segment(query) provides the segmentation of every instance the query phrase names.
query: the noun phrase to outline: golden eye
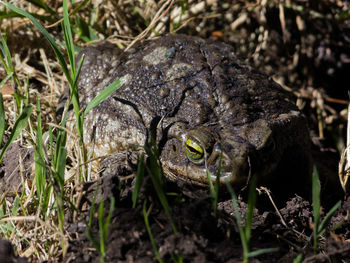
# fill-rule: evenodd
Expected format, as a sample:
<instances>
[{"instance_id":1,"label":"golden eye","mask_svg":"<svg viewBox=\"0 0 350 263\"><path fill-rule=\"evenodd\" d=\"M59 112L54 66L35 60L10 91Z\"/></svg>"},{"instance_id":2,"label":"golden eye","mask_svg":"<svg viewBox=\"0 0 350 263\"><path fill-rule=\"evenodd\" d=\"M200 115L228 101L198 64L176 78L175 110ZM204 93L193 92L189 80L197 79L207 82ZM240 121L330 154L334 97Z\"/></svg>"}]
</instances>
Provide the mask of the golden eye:
<instances>
[{"instance_id":1,"label":"golden eye","mask_svg":"<svg viewBox=\"0 0 350 263\"><path fill-rule=\"evenodd\" d=\"M186 154L189 160L195 163L201 163L204 159L204 151L202 147L196 142L191 139L187 139L186 144L186 149L185 147L186 153Z\"/></svg>"}]
</instances>

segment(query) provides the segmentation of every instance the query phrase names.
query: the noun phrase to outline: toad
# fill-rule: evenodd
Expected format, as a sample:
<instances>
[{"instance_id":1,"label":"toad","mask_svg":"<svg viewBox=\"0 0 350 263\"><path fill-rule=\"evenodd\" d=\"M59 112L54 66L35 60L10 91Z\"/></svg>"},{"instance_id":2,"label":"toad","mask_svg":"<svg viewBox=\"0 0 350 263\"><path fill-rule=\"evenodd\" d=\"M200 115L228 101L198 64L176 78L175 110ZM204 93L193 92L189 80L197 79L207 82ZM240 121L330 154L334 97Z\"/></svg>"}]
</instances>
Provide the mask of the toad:
<instances>
[{"instance_id":1,"label":"toad","mask_svg":"<svg viewBox=\"0 0 350 263\"><path fill-rule=\"evenodd\" d=\"M294 98L269 77L253 68L238 58L231 46L218 42L185 35L170 35L149 41L142 41L126 51L121 50L116 46L108 42L103 42L95 46L91 46L82 51L79 57L85 56L79 79L78 90L82 109L97 95L117 78L123 78L123 85L108 98L94 108L84 118L84 142L88 151L93 153L93 157L109 156L119 152L132 152L138 154L144 151L143 146L150 140L152 134L156 139L161 166L166 178L173 181L202 186L208 185L207 170L210 174L210 179L214 182L219 174L221 184L229 183L237 189L244 187L252 174L257 174L260 183L275 183L280 190L293 184L297 187L305 183L310 174L309 136L306 119L295 105ZM71 117L67 127L73 131L74 122Z\"/></svg>"}]
</instances>

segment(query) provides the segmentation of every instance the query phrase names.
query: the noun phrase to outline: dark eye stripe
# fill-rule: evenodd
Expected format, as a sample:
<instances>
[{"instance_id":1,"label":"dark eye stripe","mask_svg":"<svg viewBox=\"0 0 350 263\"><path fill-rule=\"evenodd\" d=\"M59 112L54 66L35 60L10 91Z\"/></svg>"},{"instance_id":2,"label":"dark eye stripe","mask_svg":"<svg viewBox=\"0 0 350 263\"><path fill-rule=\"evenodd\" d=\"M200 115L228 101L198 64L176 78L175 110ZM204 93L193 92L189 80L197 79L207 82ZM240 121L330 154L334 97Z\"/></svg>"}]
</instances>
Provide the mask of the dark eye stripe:
<instances>
[{"instance_id":1,"label":"dark eye stripe","mask_svg":"<svg viewBox=\"0 0 350 263\"><path fill-rule=\"evenodd\" d=\"M195 154L202 154L202 153L191 146L187 145L186 144L187 149L192 153Z\"/></svg>"}]
</instances>

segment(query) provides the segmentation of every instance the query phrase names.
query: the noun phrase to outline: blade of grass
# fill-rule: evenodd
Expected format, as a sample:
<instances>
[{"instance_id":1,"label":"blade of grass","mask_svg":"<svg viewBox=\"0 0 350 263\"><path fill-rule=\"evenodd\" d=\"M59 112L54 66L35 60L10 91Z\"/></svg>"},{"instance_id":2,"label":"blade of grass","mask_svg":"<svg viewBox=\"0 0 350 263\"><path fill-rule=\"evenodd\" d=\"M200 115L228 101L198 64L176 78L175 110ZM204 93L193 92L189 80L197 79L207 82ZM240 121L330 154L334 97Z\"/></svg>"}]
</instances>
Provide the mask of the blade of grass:
<instances>
[{"instance_id":1,"label":"blade of grass","mask_svg":"<svg viewBox=\"0 0 350 263\"><path fill-rule=\"evenodd\" d=\"M21 16L19 15L15 12L11 11L7 12L8 11L0 11L0 18L6 18L4 19L8 18L19 17Z\"/></svg>"},{"instance_id":2,"label":"blade of grass","mask_svg":"<svg viewBox=\"0 0 350 263\"><path fill-rule=\"evenodd\" d=\"M216 173L215 187L212 182L211 177L210 171L206 168L206 173L209 186L209 189L212 200L213 212L215 217L216 217L218 201L219 191L219 186L221 173L222 157L222 152L220 155L220 160L218 170Z\"/></svg>"},{"instance_id":3,"label":"blade of grass","mask_svg":"<svg viewBox=\"0 0 350 263\"><path fill-rule=\"evenodd\" d=\"M89 219L85 233L87 237L97 250L100 252L100 243L92 234L92 223L95 211L96 201L98 191L98 187L95 192L93 197L91 206L89 215Z\"/></svg>"},{"instance_id":4,"label":"blade of grass","mask_svg":"<svg viewBox=\"0 0 350 263\"><path fill-rule=\"evenodd\" d=\"M263 254L275 252L279 251L279 248L263 248L265 249L261 249L254 251L248 253L248 257L255 257Z\"/></svg>"},{"instance_id":5,"label":"blade of grass","mask_svg":"<svg viewBox=\"0 0 350 263\"><path fill-rule=\"evenodd\" d=\"M58 218L60 231L63 233L64 231L64 197L65 193L64 188L64 173L66 165L66 159L67 151L65 147L60 145L56 146L60 149L58 151L57 162L53 165L55 165L55 169L53 173L55 185L58 187L54 187L57 207ZM64 243L62 240L62 247Z\"/></svg>"},{"instance_id":6,"label":"blade of grass","mask_svg":"<svg viewBox=\"0 0 350 263\"><path fill-rule=\"evenodd\" d=\"M292 263L301 263L303 259L303 255L301 254L300 254L295 258L294 259Z\"/></svg>"},{"instance_id":7,"label":"blade of grass","mask_svg":"<svg viewBox=\"0 0 350 263\"><path fill-rule=\"evenodd\" d=\"M113 212L115 207L115 199L111 198L110 208L107 217L106 222L104 219L104 204L103 200L100 204L98 218L99 225L100 239L100 248L101 258L101 262L104 262L104 259L106 255L106 245L108 234L108 230Z\"/></svg>"},{"instance_id":8,"label":"blade of grass","mask_svg":"<svg viewBox=\"0 0 350 263\"><path fill-rule=\"evenodd\" d=\"M85 5L90 1L88 0L84 0L80 2L78 2L78 5L74 7L74 6L74 2L73 5L73 12L72 10L71 14L73 17L77 12L81 11L79 10L85 7Z\"/></svg>"},{"instance_id":9,"label":"blade of grass","mask_svg":"<svg viewBox=\"0 0 350 263\"><path fill-rule=\"evenodd\" d=\"M211 176L209 171L210 170L206 169L206 173L208 181L210 194L212 202L214 216L216 217L217 207L217 203L218 193L215 188L211 180Z\"/></svg>"},{"instance_id":10,"label":"blade of grass","mask_svg":"<svg viewBox=\"0 0 350 263\"><path fill-rule=\"evenodd\" d=\"M237 221L237 226L239 230L240 237L243 250L243 252L244 262L248 262L249 246L249 245L246 238L244 229L241 223L242 221L242 219L239 213L238 202L237 196L236 195L233 189L230 184L227 183L226 185L231 195L233 205L235 213L236 223Z\"/></svg>"},{"instance_id":11,"label":"blade of grass","mask_svg":"<svg viewBox=\"0 0 350 263\"><path fill-rule=\"evenodd\" d=\"M313 249L315 254L317 253L318 239L318 233L320 218L320 208L321 210L320 203L320 184L317 169L315 165L313 169L312 180L312 191L313 209L314 217L313 236Z\"/></svg>"},{"instance_id":12,"label":"blade of grass","mask_svg":"<svg viewBox=\"0 0 350 263\"><path fill-rule=\"evenodd\" d=\"M76 70L76 78L74 79L73 86L73 90L74 92L78 92L77 85L78 85L78 81L82 66L85 59L85 56L84 53L78 63L78 66Z\"/></svg>"},{"instance_id":13,"label":"blade of grass","mask_svg":"<svg viewBox=\"0 0 350 263\"><path fill-rule=\"evenodd\" d=\"M107 218L104 225L104 229L103 229L105 233L105 242L107 242L108 232L109 227L113 212L115 208L115 199L113 196L111 199L109 212L108 213Z\"/></svg>"},{"instance_id":14,"label":"blade of grass","mask_svg":"<svg viewBox=\"0 0 350 263\"><path fill-rule=\"evenodd\" d=\"M83 158L82 162L86 164L86 153L83 141L83 122L84 120L82 114L81 116L81 111L79 103L79 96L78 92L77 83L78 77L75 62L75 51L72 34L71 27L69 19L68 10L67 0L63 0L63 11L64 19L62 23L62 27L64 35L65 43L68 57L71 67L71 73L68 80L70 89L71 99L73 106L76 118L76 122L77 132L80 139L79 143L82 148L82 158ZM80 69L82 65L84 59L83 57L79 63L79 67L78 71L80 72ZM84 178L84 176L81 177Z\"/></svg>"},{"instance_id":15,"label":"blade of grass","mask_svg":"<svg viewBox=\"0 0 350 263\"><path fill-rule=\"evenodd\" d=\"M0 88L13 76L13 72L12 72L8 74L0 83Z\"/></svg>"},{"instance_id":16,"label":"blade of grass","mask_svg":"<svg viewBox=\"0 0 350 263\"><path fill-rule=\"evenodd\" d=\"M4 67L6 71L7 75L10 75L12 79L13 84L18 86L19 87L22 85L16 75L14 67L13 68L12 57L10 51L7 44L7 42L6 31L4 35L3 35L0 29L0 34L1 42L0 47L1 51L0 56L0 60ZM21 100L19 94L15 92L14 94L13 92L13 96L15 99L18 110L21 106Z\"/></svg>"},{"instance_id":17,"label":"blade of grass","mask_svg":"<svg viewBox=\"0 0 350 263\"><path fill-rule=\"evenodd\" d=\"M27 0L27 2L29 2L38 7L43 9L47 12L54 16L56 19L60 19L59 18L56 12L49 7L46 3L40 0Z\"/></svg>"},{"instance_id":18,"label":"blade of grass","mask_svg":"<svg viewBox=\"0 0 350 263\"><path fill-rule=\"evenodd\" d=\"M11 212L11 216L17 216L19 204L19 200L18 196L17 196L14 201L13 204L13 206Z\"/></svg>"},{"instance_id":19,"label":"blade of grass","mask_svg":"<svg viewBox=\"0 0 350 263\"><path fill-rule=\"evenodd\" d=\"M25 88L25 92L23 100L24 104L24 105L28 105L29 103L29 75L27 75L26 79Z\"/></svg>"},{"instance_id":20,"label":"blade of grass","mask_svg":"<svg viewBox=\"0 0 350 263\"><path fill-rule=\"evenodd\" d=\"M328 212L324 219L321 222L321 215L320 192L321 186L320 188L320 183L318 173L316 166L314 166L312 178L312 192L313 208L314 216L313 237L313 246L314 254L318 253L317 252L318 244L318 238L325 232L327 224L328 224L331 218L335 212L340 206L341 205L341 201L339 200Z\"/></svg>"},{"instance_id":21,"label":"blade of grass","mask_svg":"<svg viewBox=\"0 0 350 263\"><path fill-rule=\"evenodd\" d=\"M93 41L93 40L97 40L99 39L94 30L93 26L87 23L82 19L81 19L78 17L76 17L75 22L77 26L77 28L73 28L74 32L79 35L79 36L83 41L87 43Z\"/></svg>"},{"instance_id":22,"label":"blade of grass","mask_svg":"<svg viewBox=\"0 0 350 263\"><path fill-rule=\"evenodd\" d=\"M150 176L158 197L171 224L174 233L176 234L177 230L173 219L171 214L171 210L166 197L163 189L162 174L162 170L159 162L158 155L159 154L155 140L151 137L151 146L145 146L145 149L150 161L150 167L146 166L147 171Z\"/></svg>"},{"instance_id":23,"label":"blade of grass","mask_svg":"<svg viewBox=\"0 0 350 263\"><path fill-rule=\"evenodd\" d=\"M179 28L179 27L181 24L183 16L188 8L188 1L187 1L181 0L183 1L180 1L181 8L181 12L179 16L178 21L172 24L172 31L174 31Z\"/></svg>"},{"instance_id":24,"label":"blade of grass","mask_svg":"<svg viewBox=\"0 0 350 263\"><path fill-rule=\"evenodd\" d=\"M318 230L318 234L321 235L323 234L326 228L326 226L329 222L331 218L334 214L336 210L340 207L341 203L341 200L339 200L329 211L325 217L319 225Z\"/></svg>"},{"instance_id":25,"label":"blade of grass","mask_svg":"<svg viewBox=\"0 0 350 263\"><path fill-rule=\"evenodd\" d=\"M76 78L75 58L75 52L74 45L71 28L69 18L68 11L68 7L67 0L63 0L63 15L64 19L62 24L64 36L67 52L68 57L71 67L71 76L74 81Z\"/></svg>"},{"instance_id":26,"label":"blade of grass","mask_svg":"<svg viewBox=\"0 0 350 263\"><path fill-rule=\"evenodd\" d=\"M13 66L11 54L7 45L7 43L6 32L5 35L1 34L0 33L1 39L1 43L0 47L3 55L4 57L1 56L1 61L4 66L5 70L6 70L7 74L14 73L14 68Z\"/></svg>"},{"instance_id":27,"label":"blade of grass","mask_svg":"<svg viewBox=\"0 0 350 263\"><path fill-rule=\"evenodd\" d=\"M44 155L43 148L42 129L42 125L41 114L39 97L37 94L37 109L36 107L37 115L37 123L36 144L36 148L34 153L35 171L35 179L37 190L37 194L38 200L40 200L44 191L46 179L45 177L44 166Z\"/></svg>"},{"instance_id":28,"label":"blade of grass","mask_svg":"<svg viewBox=\"0 0 350 263\"><path fill-rule=\"evenodd\" d=\"M144 158L144 154L142 153L139 160L138 161L138 165L137 169L136 178L134 189L132 193L133 209L134 207L135 209L138 198L140 190L143 180L144 176L145 164Z\"/></svg>"},{"instance_id":29,"label":"blade of grass","mask_svg":"<svg viewBox=\"0 0 350 263\"><path fill-rule=\"evenodd\" d=\"M216 177L214 190L215 196L214 194L213 203L214 215L216 218L218 202L219 194L220 179L221 175L222 165L222 153L221 151L220 158L217 174L216 172Z\"/></svg>"},{"instance_id":30,"label":"blade of grass","mask_svg":"<svg viewBox=\"0 0 350 263\"><path fill-rule=\"evenodd\" d=\"M146 200L144 200L143 207L143 212L144 220L147 232L149 236L153 250L154 250L155 256L158 261L158 262L162 263L163 261L160 256L156 243L151 230L148 217L146 206Z\"/></svg>"},{"instance_id":31,"label":"blade of grass","mask_svg":"<svg viewBox=\"0 0 350 263\"><path fill-rule=\"evenodd\" d=\"M100 252L102 257L106 256L105 255L105 232L103 231L104 225L103 227L104 221L104 201L102 200L99 207L98 220L99 227L100 241Z\"/></svg>"},{"instance_id":32,"label":"blade of grass","mask_svg":"<svg viewBox=\"0 0 350 263\"><path fill-rule=\"evenodd\" d=\"M58 182L62 193L64 193L64 173L66 165L66 160L67 150L64 146L60 146L59 154L58 156L56 169Z\"/></svg>"},{"instance_id":33,"label":"blade of grass","mask_svg":"<svg viewBox=\"0 0 350 263\"><path fill-rule=\"evenodd\" d=\"M246 263L248 262L249 257L254 257L265 253L269 253L273 252L278 251L278 248L268 248L260 249L255 251L249 252L249 247L251 236L252 223L253 219L253 214L256 202L256 189L257 177L258 176L254 175L250 183L248 197L248 205L246 214L246 218L245 227L241 225L242 219L239 213L238 202L237 197L234 191L231 186L232 185L226 184L226 185L231 195L237 224L239 230L243 251L243 262Z\"/></svg>"},{"instance_id":34,"label":"blade of grass","mask_svg":"<svg viewBox=\"0 0 350 263\"><path fill-rule=\"evenodd\" d=\"M251 230L253 218L253 214L256 202L256 189L257 177L255 174L252 178L249 189L248 200L247 216L246 220L245 233L246 240L248 243L249 246L251 235Z\"/></svg>"},{"instance_id":35,"label":"blade of grass","mask_svg":"<svg viewBox=\"0 0 350 263\"><path fill-rule=\"evenodd\" d=\"M83 115L85 116L89 111L100 103L107 98L114 92L121 87L124 81L123 78L121 78L114 81L104 89L95 97L91 100L85 109Z\"/></svg>"},{"instance_id":36,"label":"blade of grass","mask_svg":"<svg viewBox=\"0 0 350 263\"><path fill-rule=\"evenodd\" d=\"M2 139L5 132L6 127L5 120L5 114L3 102L3 98L1 92L0 93L0 148L2 144Z\"/></svg>"},{"instance_id":37,"label":"blade of grass","mask_svg":"<svg viewBox=\"0 0 350 263\"><path fill-rule=\"evenodd\" d=\"M3 148L0 154L0 164L2 161L2 159L5 153L9 146L19 135L26 125L29 118L32 112L32 106L25 106L22 111L20 115L16 121L13 128L10 136L7 142Z\"/></svg>"},{"instance_id":38,"label":"blade of grass","mask_svg":"<svg viewBox=\"0 0 350 263\"><path fill-rule=\"evenodd\" d=\"M11 216L13 217L17 216L18 212L19 204L19 197L17 196L14 201L13 204L13 206L11 212ZM11 236L12 235L15 233L16 229L15 226L12 230ZM10 222L9 223L10 225Z\"/></svg>"}]
</instances>

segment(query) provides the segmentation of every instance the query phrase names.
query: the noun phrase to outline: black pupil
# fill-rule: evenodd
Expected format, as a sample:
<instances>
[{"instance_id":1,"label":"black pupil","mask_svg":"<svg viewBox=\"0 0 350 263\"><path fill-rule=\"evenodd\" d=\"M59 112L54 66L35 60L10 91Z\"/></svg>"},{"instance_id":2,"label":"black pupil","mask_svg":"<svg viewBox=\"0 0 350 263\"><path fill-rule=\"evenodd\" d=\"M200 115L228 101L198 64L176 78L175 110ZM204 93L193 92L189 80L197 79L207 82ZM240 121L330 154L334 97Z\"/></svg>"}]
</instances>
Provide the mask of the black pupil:
<instances>
[{"instance_id":1,"label":"black pupil","mask_svg":"<svg viewBox=\"0 0 350 263\"><path fill-rule=\"evenodd\" d=\"M187 147L191 153L198 154L202 154L194 148L188 145L187 146Z\"/></svg>"}]
</instances>

